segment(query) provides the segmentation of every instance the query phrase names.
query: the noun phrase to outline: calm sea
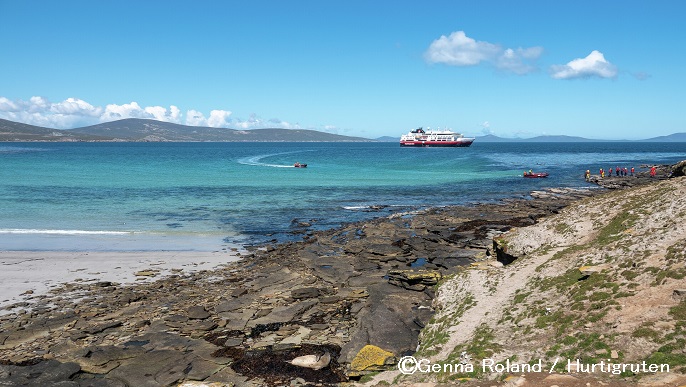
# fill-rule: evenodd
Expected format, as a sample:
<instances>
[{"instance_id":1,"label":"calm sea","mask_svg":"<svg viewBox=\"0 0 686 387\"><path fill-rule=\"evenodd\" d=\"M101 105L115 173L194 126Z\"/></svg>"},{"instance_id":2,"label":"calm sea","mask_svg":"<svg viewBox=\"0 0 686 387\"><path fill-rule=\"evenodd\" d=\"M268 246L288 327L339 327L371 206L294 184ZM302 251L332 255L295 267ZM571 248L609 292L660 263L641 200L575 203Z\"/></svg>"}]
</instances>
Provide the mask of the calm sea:
<instances>
[{"instance_id":1,"label":"calm sea","mask_svg":"<svg viewBox=\"0 0 686 387\"><path fill-rule=\"evenodd\" d=\"M523 197L532 190L550 187L586 187L583 171L617 166L631 168L650 163L673 163L686 158L686 143L481 143L477 141L470 148L401 148L395 143L0 143L0 250L191 250L210 251L229 246L295 238L294 233L305 222L317 229L334 227L343 223L426 207L491 201L506 197ZM521 173L529 169L550 172L549 179L522 179ZM292 168L294 162L308 163L307 169Z\"/></svg>"}]
</instances>

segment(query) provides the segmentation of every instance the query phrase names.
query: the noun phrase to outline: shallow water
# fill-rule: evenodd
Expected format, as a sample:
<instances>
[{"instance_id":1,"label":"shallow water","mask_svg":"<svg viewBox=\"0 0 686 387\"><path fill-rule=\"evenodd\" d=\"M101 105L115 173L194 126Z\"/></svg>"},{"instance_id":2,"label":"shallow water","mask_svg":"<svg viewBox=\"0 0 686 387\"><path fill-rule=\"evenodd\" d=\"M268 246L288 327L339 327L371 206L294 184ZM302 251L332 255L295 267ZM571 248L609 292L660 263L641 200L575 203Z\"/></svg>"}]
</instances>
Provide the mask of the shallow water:
<instances>
[{"instance_id":1,"label":"shallow water","mask_svg":"<svg viewBox=\"0 0 686 387\"><path fill-rule=\"evenodd\" d=\"M497 200L504 197L525 196L532 190L550 187L586 187L583 171L619 166L630 168L651 163L673 163L686 158L686 143L477 143L468 148L401 148L395 143L0 143L0 249L7 250L216 250L230 245L292 239L303 221L316 229L334 227L344 223L420 208ZM529 169L551 173L548 179L522 179L521 173ZM295 162L308 163L308 168L292 168Z\"/></svg>"}]
</instances>

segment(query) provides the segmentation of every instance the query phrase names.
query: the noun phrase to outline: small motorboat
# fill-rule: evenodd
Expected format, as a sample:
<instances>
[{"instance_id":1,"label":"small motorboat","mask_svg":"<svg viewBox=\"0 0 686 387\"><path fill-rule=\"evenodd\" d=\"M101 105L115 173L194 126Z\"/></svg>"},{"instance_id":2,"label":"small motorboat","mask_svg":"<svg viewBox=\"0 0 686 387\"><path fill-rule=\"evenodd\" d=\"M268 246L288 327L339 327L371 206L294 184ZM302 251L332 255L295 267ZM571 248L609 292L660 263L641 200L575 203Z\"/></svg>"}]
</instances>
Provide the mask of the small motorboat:
<instances>
[{"instance_id":1,"label":"small motorboat","mask_svg":"<svg viewBox=\"0 0 686 387\"><path fill-rule=\"evenodd\" d=\"M546 172L534 172L530 171L528 172L524 172L523 177L528 178L544 178L548 177L549 174Z\"/></svg>"},{"instance_id":2,"label":"small motorboat","mask_svg":"<svg viewBox=\"0 0 686 387\"><path fill-rule=\"evenodd\" d=\"M307 164L302 164L298 162L297 161L294 165L295 168L306 168L307 166Z\"/></svg>"}]
</instances>

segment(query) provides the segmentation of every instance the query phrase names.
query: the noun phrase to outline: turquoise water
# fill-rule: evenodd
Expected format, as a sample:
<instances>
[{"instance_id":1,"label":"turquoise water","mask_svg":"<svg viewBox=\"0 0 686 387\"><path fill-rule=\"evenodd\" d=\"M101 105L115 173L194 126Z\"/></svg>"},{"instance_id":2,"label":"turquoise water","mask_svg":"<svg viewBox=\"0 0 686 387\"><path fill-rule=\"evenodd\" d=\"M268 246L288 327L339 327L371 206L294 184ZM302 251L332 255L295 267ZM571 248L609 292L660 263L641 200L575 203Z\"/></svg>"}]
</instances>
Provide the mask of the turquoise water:
<instances>
[{"instance_id":1,"label":"turquoise water","mask_svg":"<svg viewBox=\"0 0 686 387\"><path fill-rule=\"evenodd\" d=\"M481 143L468 148L400 148L396 143L0 143L0 250L214 250L228 246L294 238L300 221L309 223L316 229L334 227L343 223L426 207L489 201L512 196L524 196L532 190L548 187L584 187L583 171L620 165L628 167L649 163L672 163L686 158L686 143ZM521 172L530 168L551 173L548 179L522 179ZM292 168L295 161L309 164L307 169Z\"/></svg>"}]
</instances>

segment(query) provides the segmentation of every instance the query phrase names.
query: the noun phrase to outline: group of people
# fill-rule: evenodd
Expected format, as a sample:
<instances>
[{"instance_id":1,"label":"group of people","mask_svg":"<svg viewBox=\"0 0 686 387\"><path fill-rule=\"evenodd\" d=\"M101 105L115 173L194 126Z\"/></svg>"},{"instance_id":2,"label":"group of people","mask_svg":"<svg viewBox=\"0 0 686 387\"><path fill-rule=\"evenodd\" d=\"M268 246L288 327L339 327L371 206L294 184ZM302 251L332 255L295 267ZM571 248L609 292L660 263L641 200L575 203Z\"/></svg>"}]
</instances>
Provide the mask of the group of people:
<instances>
[{"instance_id":1,"label":"group of people","mask_svg":"<svg viewBox=\"0 0 686 387\"><path fill-rule=\"evenodd\" d=\"M602 178L609 177L613 176L613 171L617 177L632 176L636 175L634 166L629 169L625 167L621 168L618 165L615 169L611 167L607 169L607 174L604 169L600 168L599 172L599 176ZM657 166L652 166L650 170L650 176L655 178L657 171ZM585 174L585 178L587 181L590 180L591 173L590 170L586 170Z\"/></svg>"},{"instance_id":2,"label":"group of people","mask_svg":"<svg viewBox=\"0 0 686 387\"><path fill-rule=\"evenodd\" d=\"M618 166L614 169L611 167L607 169L607 174L603 168L600 168L599 172L600 178L611 177L614 171L616 177L630 176L634 176L635 172L634 166L629 169L625 167L620 167ZM585 176L586 180L590 180L590 170L586 170ZM651 171L651 176L655 176L652 170Z\"/></svg>"}]
</instances>

